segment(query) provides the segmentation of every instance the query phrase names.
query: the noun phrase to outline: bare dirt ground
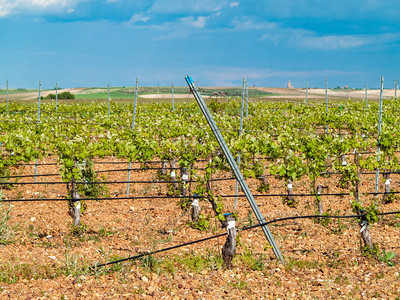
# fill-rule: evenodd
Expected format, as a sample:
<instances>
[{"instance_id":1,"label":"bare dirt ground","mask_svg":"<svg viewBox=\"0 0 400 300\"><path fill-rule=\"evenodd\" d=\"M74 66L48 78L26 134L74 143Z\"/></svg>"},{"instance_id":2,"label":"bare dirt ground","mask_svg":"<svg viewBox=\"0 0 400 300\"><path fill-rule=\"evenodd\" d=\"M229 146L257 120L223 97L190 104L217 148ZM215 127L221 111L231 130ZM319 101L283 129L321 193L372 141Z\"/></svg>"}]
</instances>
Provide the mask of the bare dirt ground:
<instances>
[{"instance_id":1,"label":"bare dirt ground","mask_svg":"<svg viewBox=\"0 0 400 300\"><path fill-rule=\"evenodd\" d=\"M75 237L71 232L71 219L67 212L67 202L60 201L12 202L10 225L14 228L14 242L0 246L0 299L9 299L198 299L398 299L400 295L399 254L393 260L394 268L382 261L360 255L359 227L357 220L334 220L325 226L308 219L291 220L270 225L270 229L286 261L286 265L280 264L276 259L261 230L257 229L242 232L238 240L237 253L233 261L233 270L227 270L219 265L221 248L225 241L224 237L154 255L153 259L119 264L108 274L87 274L80 277L74 282L75 277L65 274L77 272L84 266L156 250L224 232L217 221L211 217L209 229L202 231L191 228L188 214L184 214L176 199L161 198L168 192L168 184L156 183L160 180L155 170L133 171L131 180L150 180L151 184L131 184L133 199L106 201L87 201L88 208L82 218L83 223L87 225L87 232ZM280 196L255 198L266 220L283 217L316 214L315 197L296 197L296 207L288 207ZM388 216L371 226L372 239L382 249L398 253L400 238L400 221L394 216ZM41 184L33 185L17 185L11 189L3 189L4 199L61 198L66 196L66 185ZM353 214L349 204L353 196L322 196L324 210L332 214ZM239 218L236 226L241 227L257 222L245 198L240 198L238 206ZM317 183L328 187L326 193L349 192L337 186L338 177L318 179ZM233 195L234 181L214 182L214 194ZM127 168L127 162L110 157L106 162L121 162L121 165L94 164L97 171ZM108 189L111 197L124 197L126 192L126 184L109 184ZM285 193L285 183L268 176L272 189L267 193L276 194ZM364 175L361 179L360 192L373 191L373 175ZM102 173L108 181L125 181L128 174L124 172ZM294 193L309 193L309 181L305 180L294 183ZM58 166L38 166L38 174L58 174ZM380 204L380 211L399 211L400 203L398 199L391 204ZM34 166L25 166L14 170L13 174L34 174ZM213 215L210 204L200 200L201 210L204 215ZM223 198L224 212L233 211L233 198ZM49 182L60 181L60 176L38 177L38 182ZM248 179L248 184L253 193L257 195L258 179ZM397 191L400 187L400 175L392 175L392 188ZM232 177L229 173L220 172L214 178ZM33 178L21 178L19 182L34 182ZM56 162L55 158L50 157L40 162ZM367 205L369 200L366 195L363 200ZM154 199L140 199L151 195ZM161 167L155 163L147 166ZM3 209L8 205L3 201Z\"/></svg>"}]
</instances>

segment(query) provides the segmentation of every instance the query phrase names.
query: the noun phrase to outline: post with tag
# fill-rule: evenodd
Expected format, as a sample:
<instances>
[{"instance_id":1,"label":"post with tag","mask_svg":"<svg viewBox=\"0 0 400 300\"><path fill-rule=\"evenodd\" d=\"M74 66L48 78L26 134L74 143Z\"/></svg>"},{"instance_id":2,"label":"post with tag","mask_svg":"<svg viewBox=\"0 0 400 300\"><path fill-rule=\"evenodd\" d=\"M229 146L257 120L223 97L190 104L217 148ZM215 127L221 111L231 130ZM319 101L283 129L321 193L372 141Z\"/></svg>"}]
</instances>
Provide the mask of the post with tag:
<instances>
[{"instance_id":1,"label":"post with tag","mask_svg":"<svg viewBox=\"0 0 400 300\"><path fill-rule=\"evenodd\" d=\"M225 243L222 249L222 254L225 268L230 269L232 269L232 260L236 252L236 243L237 231L234 217L230 213L228 214L224 214L226 222L226 227L228 235Z\"/></svg>"},{"instance_id":2,"label":"post with tag","mask_svg":"<svg viewBox=\"0 0 400 300\"><path fill-rule=\"evenodd\" d=\"M374 245L371 238L370 234L368 221L366 217L366 212L363 210L359 211L362 215L361 219L359 224L361 228L360 230L361 238L360 244L361 248L361 252L363 253L366 251L371 252L369 253L374 253Z\"/></svg>"},{"instance_id":3,"label":"post with tag","mask_svg":"<svg viewBox=\"0 0 400 300\"><path fill-rule=\"evenodd\" d=\"M189 173L187 168L185 167L183 168L182 169L182 174L181 178L182 182L182 196L186 196L187 194L188 187L187 183L189 179Z\"/></svg>"},{"instance_id":4,"label":"post with tag","mask_svg":"<svg viewBox=\"0 0 400 300\"><path fill-rule=\"evenodd\" d=\"M72 218L73 218L73 222L74 226L80 226L81 224L80 220L81 212L81 205L80 196L78 191L76 187L75 179L73 177L70 183L71 183L71 199L69 213Z\"/></svg>"},{"instance_id":5,"label":"post with tag","mask_svg":"<svg viewBox=\"0 0 400 300\"><path fill-rule=\"evenodd\" d=\"M193 196L193 200L191 204L191 218L192 222L197 224L199 220L199 215L200 211L199 200L198 194L196 194Z\"/></svg>"}]
</instances>

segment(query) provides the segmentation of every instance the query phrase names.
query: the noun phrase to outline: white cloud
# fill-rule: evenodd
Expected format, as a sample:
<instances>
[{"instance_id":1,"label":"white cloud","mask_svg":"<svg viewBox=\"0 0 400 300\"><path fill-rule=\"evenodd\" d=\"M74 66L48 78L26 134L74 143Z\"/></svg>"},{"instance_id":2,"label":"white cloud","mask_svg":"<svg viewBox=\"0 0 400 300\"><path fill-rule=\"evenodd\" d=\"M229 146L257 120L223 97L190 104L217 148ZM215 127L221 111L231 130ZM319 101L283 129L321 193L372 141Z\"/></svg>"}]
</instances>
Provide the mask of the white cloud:
<instances>
[{"instance_id":1,"label":"white cloud","mask_svg":"<svg viewBox=\"0 0 400 300\"><path fill-rule=\"evenodd\" d=\"M385 34L377 35L367 34L365 35L338 35L316 36L306 36L300 40L300 45L306 48L321 49L342 49L355 48L372 45L386 44L387 43L398 41L400 40L400 34Z\"/></svg>"},{"instance_id":2,"label":"white cloud","mask_svg":"<svg viewBox=\"0 0 400 300\"><path fill-rule=\"evenodd\" d=\"M234 19L231 23L234 29L239 30L256 30L265 29L272 30L276 28L277 26L275 23L266 21L257 21L252 18L248 17L243 17L239 18L234 18Z\"/></svg>"},{"instance_id":3,"label":"white cloud","mask_svg":"<svg viewBox=\"0 0 400 300\"><path fill-rule=\"evenodd\" d=\"M353 35L319 35L312 31L302 29L284 28L277 27L275 30L271 30L263 34L260 40L270 41L276 44L282 43L286 43L293 46L312 49L325 50L332 50L356 48L375 45L375 46L400 41L400 33L396 33Z\"/></svg>"},{"instance_id":4,"label":"white cloud","mask_svg":"<svg viewBox=\"0 0 400 300\"><path fill-rule=\"evenodd\" d=\"M185 17L180 19L182 23L187 24L192 27L197 28L203 28L206 24L207 17L201 16L196 19L193 17Z\"/></svg>"},{"instance_id":5,"label":"white cloud","mask_svg":"<svg viewBox=\"0 0 400 300\"><path fill-rule=\"evenodd\" d=\"M206 0L198 1L176 0L155 0L152 6L149 10L150 13L163 14L181 14L204 13L208 13L217 12L225 8L229 7L231 1L225 0Z\"/></svg>"},{"instance_id":6,"label":"white cloud","mask_svg":"<svg viewBox=\"0 0 400 300\"><path fill-rule=\"evenodd\" d=\"M233 1L235 2L231 2L229 6L230 8L238 6L240 3L237 1Z\"/></svg>"},{"instance_id":7,"label":"white cloud","mask_svg":"<svg viewBox=\"0 0 400 300\"><path fill-rule=\"evenodd\" d=\"M132 17L130 21L123 24L132 28L141 29L149 29L154 35L153 40L159 41L160 40L184 39L192 35L198 31L198 29L202 29L206 26L206 22L209 17L200 16L196 18L192 16L187 17L183 17L172 21L168 21L160 23L156 23L150 22L146 23L151 17L138 14ZM156 18L151 18L152 20Z\"/></svg>"},{"instance_id":8,"label":"white cloud","mask_svg":"<svg viewBox=\"0 0 400 300\"><path fill-rule=\"evenodd\" d=\"M89 1L91 0L20 0L14 1L4 0L0 0L0 17L3 17L14 14L27 14L32 13L34 14L52 12L58 13L65 12L72 12L74 7L80 2Z\"/></svg>"},{"instance_id":9,"label":"white cloud","mask_svg":"<svg viewBox=\"0 0 400 300\"><path fill-rule=\"evenodd\" d=\"M134 24L138 22L146 22L151 18L148 16L146 16L142 14L137 14L133 15L130 19L128 23L133 25Z\"/></svg>"}]
</instances>

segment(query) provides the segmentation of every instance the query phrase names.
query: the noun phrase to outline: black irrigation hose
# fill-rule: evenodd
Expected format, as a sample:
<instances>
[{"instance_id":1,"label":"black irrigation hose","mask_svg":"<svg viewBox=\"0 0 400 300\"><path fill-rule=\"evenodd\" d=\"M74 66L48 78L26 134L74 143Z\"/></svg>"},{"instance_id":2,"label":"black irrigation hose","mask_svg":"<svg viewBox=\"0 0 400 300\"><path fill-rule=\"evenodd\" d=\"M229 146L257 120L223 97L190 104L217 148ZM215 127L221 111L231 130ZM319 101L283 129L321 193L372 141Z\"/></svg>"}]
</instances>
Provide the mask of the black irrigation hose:
<instances>
[{"instance_id":1,"label":"black irrigation hose","mask_svg":"<svg viewBox=\"0 0 400 300\"><path fill-rule=\"evenodd\" d=\"M114 201L131 199L132 200L154 199L185 199L190 198L188 199L197 198L203 198L205 197L193 196L133 196L131 197L119 197L113 198L109 197L95 198L87 198L75 199L75 201L98 201L109 200ZM3 202L30 202L51 201L69 201L74 199L60 198L32 198L30 199L4 199L0 201Z\"/></svg>"},{"instance_id":2,"label":"black irrigation hose","mask_svg":"<svg viewBox=\"0 0 400 300\"><path fill-rule=\"evenodd\" d=\"M96 182L83 181L79 182L75 182L75 184L86 184L90 185L103 184L118 184L133 183L131 184L140 183L149 183L153 184L157 183L159 184L174 183L171 181L110 181ZM28 185L32 185L61 184L69 184L69 182L61 181L55 182L0 182L0 185ZM188 181L179 180L175 180L175 182L186 182Z\"/></svg>"},{"instance_id":3,"label":"black irrigation hose","mask_svg":"<svg viewBox=\"0 0 400 300\"><path fill-rule=\"evenodd\" d=\"M42 177L55 176L59 176L60 174L58 173L56 174L46 174L30 175L16 175L4 176L0 176L0 179L13 178L19 178L36 177Z\"/></svg>"},{"instance_id":4,"label":"black irrigation hose","mask_svg":"<svg viewBox=\"0 0 400 300\"><path fill-rule=\"evenodd\" d=\"M91 270L123 262L130 260L134 260L138 259L142 257L153 255L159 253L164 252L182 247L198 243L206 241L224 236L225 236L229 233L222 233L220 234L190 242L165 248L147 253L144 253L122 259L108 262L101 264L97 264L88 268ZM288 220L314 218L360 218L365 215L345 215L341 216L329 215L309 215L307 216L298 216L281 218L262 223L259 224L238 229L238 231L244 231L268 225L274 223ZM381 213L377 214L379 215L400 214L400 210L396 212Z\"/></svg>"}]
</instances>

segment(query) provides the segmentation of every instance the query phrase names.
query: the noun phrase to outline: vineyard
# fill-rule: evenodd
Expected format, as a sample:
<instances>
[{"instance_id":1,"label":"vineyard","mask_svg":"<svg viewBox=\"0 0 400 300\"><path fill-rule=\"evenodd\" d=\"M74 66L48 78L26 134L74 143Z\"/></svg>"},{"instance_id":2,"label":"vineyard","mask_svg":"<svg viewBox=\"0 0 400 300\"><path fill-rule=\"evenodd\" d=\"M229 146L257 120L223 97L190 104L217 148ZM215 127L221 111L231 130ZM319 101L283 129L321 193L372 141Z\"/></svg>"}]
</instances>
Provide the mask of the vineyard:
<instances>
[{"instance_id":1,"label":"vineyard","mask_svg":"<svg viewBox=\"0 0 400 300\"><path fill-rule=\"evenodd\" d=\"M372 298L398 299L400 295L399 281L400 205L400 133L398 100L384 98L380 117L380 102L359 100L309 101L262 101L255 97L245 103L242 96L207 97L207 105L255 200L285 261L277 258L242 190L237 188L236 177L196 101L191 98L185 103L124 103L49 101L41 105L9 102L0 104L1 149L0 168L0 297L31 299L41 297L60 299L87 298L123 298L146 297L187 299L212 298Z\"/></svg>"}]
</instances>

